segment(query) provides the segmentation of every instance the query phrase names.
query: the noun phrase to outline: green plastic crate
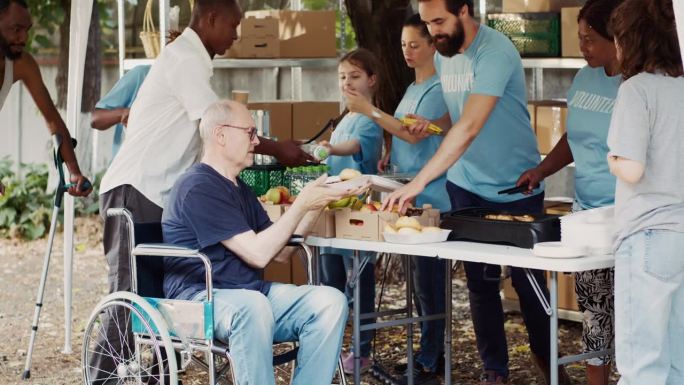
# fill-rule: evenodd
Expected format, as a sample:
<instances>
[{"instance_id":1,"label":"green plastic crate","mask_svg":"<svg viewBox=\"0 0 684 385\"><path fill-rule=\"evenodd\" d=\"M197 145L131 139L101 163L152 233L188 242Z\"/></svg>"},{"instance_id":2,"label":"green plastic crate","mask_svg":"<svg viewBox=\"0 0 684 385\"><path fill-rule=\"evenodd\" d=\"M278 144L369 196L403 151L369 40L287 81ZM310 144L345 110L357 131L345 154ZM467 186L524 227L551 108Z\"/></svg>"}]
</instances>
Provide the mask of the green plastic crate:
<instances>
[{"instance_id":1,"label":"green plastic crate","mask_svg":"<svg viewBox=\"0 0 684 385\"><path fill-rule=\"evenodd\" d=\"M285 179L284 175L285 171L285 167L278 165L255 165L244 170L240 174L240 179L251 188L254 193L259 196L264 195L271 187L280 186L285 186Z\"/></svg>"},{"instance_id":2,"label":"green plastic crate","mask_svg":"<svg viewBox=\"0 0 684 385\"><path fill-rule=\"evenodd\" d=\"M487 16L487 22L488 26L501 32L511 40L522 57L556 57L560 55L561 42L560 41L560 13L507 13L505 14L491 14Z\"/></svg>"}]
</instances>

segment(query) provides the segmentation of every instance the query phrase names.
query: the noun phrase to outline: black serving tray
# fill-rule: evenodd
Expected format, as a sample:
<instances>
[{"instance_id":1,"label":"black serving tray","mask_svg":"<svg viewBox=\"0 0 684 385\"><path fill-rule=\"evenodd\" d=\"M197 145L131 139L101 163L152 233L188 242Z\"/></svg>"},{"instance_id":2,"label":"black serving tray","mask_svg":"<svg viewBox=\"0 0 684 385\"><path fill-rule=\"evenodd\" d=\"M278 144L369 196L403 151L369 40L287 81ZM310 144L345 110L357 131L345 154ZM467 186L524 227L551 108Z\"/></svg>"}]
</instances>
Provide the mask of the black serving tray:
<instances>
[{"instance_id":1,"label":"black serving tray","mask_svg":"<svg viewBox=\"0 0 684 385\"><path fill-rule=\"evenodd\" d=\"M452 230L449 236L448 241L470 241L486 243L510 245L523 248L532 248L536 242L560 241L560 223L559 216L539 213L508 212L497 210L481 208L469 208L445 213L440 227ZM530 222L485 219L485 216L491 214L524 215L531 215L536 219Z\"/></svg>"}]
</instances>

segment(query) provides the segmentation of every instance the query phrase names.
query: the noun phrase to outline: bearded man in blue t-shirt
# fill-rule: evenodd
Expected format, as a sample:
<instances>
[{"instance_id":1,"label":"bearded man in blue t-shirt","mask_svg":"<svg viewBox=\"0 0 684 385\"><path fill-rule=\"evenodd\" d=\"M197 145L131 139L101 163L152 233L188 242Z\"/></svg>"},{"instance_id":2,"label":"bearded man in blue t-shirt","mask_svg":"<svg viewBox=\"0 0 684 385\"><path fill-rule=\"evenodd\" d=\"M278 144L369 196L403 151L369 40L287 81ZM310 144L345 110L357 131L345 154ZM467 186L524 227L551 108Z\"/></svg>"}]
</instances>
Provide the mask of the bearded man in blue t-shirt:
<instances>
[{"instance_id":1,"label":"bearded man in blue t-shirt","mask_svg":"<svg viewBox=\"0 0 684 385\"><path fill-rule=\"evenodd\" d=\"M446 187L453 210L476 207L515 212L539 213L543 211L543 185L533 190L530 197L519 195L499 195L498 191L515 186L520 173L539 163L540 156L528 113L524 72L519 54L509 39L501 33L474 20L473 0L419 0L419 15L427 26L438 52L434 58L436 70L440 78L443 97L449 113L444 122L437 121L438 126L451 126L438 150L413 181L389 196L383 203L390 208L397 200L401 207L420 194L431 181L447 173ZM508 357L503 312L499 291L501 267L482 263L464 262L468 284L470 304L478 348L484 367L480 385L508 383ZM521 309L528 332L533 357L549 383L550 333L549 320L522 268L511 268L513 285L519 296ZM545 279L542 271L533 271L534 277L548 299ZM418 124L408 129L413 132L423 132L429 122L422 118ZM561 383L566 383L567 377L561 373Z\"/></svg>"}]
</instances>

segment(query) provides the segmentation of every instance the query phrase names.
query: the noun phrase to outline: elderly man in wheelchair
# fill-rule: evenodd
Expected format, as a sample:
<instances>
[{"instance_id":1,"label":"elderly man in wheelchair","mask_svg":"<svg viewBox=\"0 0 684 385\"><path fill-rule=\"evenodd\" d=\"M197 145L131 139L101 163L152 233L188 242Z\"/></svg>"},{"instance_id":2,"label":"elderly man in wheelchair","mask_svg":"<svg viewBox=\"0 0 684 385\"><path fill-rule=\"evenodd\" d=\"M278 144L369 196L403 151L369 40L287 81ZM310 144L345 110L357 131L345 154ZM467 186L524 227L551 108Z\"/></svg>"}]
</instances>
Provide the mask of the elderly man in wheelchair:
<instances>
[{"instance_id":1,"label":"elderly man in wheelchair","mask_svg":"<svg viewBox=\"0 0 684 385\"><path fill-rule=\"evenodd\" d=\"M359 194L362 190L344 191L324 186L324 176L306 186L289 209L277 222L271 223L256 196L238 177L239 172L252 164L254 146L259 143L250 113L241 103L220 100L205 111L199 126L203 147L202 159L181 176L172 189L163 214L161 227L165 244L176 245L177 249L164 245L138 245L132 253L133 292L144 283L136 272L136 255L163 255L163 290L165 299L131 300L133 293L120 293L121 299L115 293L104 299L93 313L84 341L84 363L92 362L93 354L103 350L114 356L114 367L108 375L117 383L165 383L175 385L176 360L171 350L180 350L191 354L203 346L206 351L206 364L212 385L230 367L234 383L261 385L275 384L273 343L291 341L299 343L292 383L306 385L331 383L339 356L347 314L347 301L342 293L330 287L307 285L299 286L263 281L262 269L272 261L285 261L295 253L291 241L292 234L305 234L327 204L350 194ZM129 353L113 354L97 330L98 318L110 316L102 309L117 301L128 305L124 308L134 336L132 342L122 341ZM201 316L213 320L213 329L201 331L203 338L190 336L174 319ZM227 358L225 369L216 371L213 354ZM85 383L108 383L87 380L93 376L91 367L84 370ZM201 307L184 307L185 304L201 303ZM224 343L228 347L217 347L215 343ZM207 314L207 304L214 308ZM173 304L163 306L165 300Z\"/></svg>"}]
</instances>

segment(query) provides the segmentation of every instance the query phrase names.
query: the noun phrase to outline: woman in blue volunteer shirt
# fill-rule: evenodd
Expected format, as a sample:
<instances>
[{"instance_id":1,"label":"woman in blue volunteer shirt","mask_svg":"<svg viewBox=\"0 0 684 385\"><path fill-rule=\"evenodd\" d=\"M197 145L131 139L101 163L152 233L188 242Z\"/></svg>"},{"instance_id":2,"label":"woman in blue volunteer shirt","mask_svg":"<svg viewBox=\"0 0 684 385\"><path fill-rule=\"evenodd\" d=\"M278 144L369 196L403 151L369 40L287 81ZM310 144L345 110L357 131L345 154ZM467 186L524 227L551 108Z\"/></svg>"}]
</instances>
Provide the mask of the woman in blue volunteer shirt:
<instances>
[{"instance_id":1,"label":"woman in blue volunteer shirt","mask_svg":"<svg viewBox=\"0 0 684 385\"><path fill-rule=\"evenodd\" d=\"M349 168L357 170L364 174L377 174L376 167L381 155L383 139L382 130L376 123L362 114L351 112L345 109L334 129L330 142L324 141L319 143L327 148L330 155L326 162L329 167L331 175L338 175L342 170ZM379 82L378 65L374 54L366 49L361 48L350 52L341 58L338 69L340 90L344 96L348 92L354 92L369 100L373 100ZM351 250L325 248L320 259L323 283L345 292L351 301L353 291L347 282L352 266ZM374 312L375 286L374 271L375 253L362 253L363 257L369 258L369 265L362 270L359 280L361 295L360 309L362 313ZM361 371L367 371L371 365L370 356L371 341L374 331L361 332ZM344 354L343 359L344 372L349 374L353 373L354 360L352 354ZM361 324L373 323L375 319L362 319Z\"/></svg>"},{"instance_id":2,"label":"woman in blue volunteer shirt","mask_svg":"<svg viewBox=\"0 0 684 385\"><path fill-rule=\"evenodd\" d=\"M401 44L406 64L415 71L415 81L407 89L393 116L380 111L367 99L353 92L346 92L347 108L351 111L361 113L374 120L392 136L391 147L378 164L378 170L383 171L389 163L396 166L398 173L417 174L437 150L442 141L442 137L434 135L419 137L410 134L398 119L416 114L431 120L437 120L444 117L448 112L442 94L441 84L435 70L433 58L436 50L426 26L421 20L418 13L406 20L402 31ZM422 315L443 314L445 303L443 282L445 278L445 268L444 263L431 258L413 257L416 296ZM431 380L435 377L443 357L444 320L421 322L421 351L417 354L414 369L414 383L418 384ZM451 206L446 189L446 176L444 175L429 184L426 188L416 199L417 208L428 203L442 212L448 212ZM400 369L406 370L402 365L398 365ZM404 380L409 373L404 372Z\"/></svg>"},{"instance_id":3,"label":"woman in blue volunteer shirt","mask_svg":"<svg viewBox=\"0 0 684 385\"><path fill-rule=\"evenodd\" d=\"M536 167L525 172L517 182L518 186L526 185L531 189L538 185L540 181L574 161L575 165L575 211L605 206L614 204L616 179L610 173L606 159L608 151L607 138L613 107L621 81L620 68L612 36L607 27L610 16L621 0L589 0L581 9L578 17L580 48L588 64L577 73L568 94L567 132L544 160ZM610 348L614 345L614 272L612 268L575 273L577 300L584 317L583 342L585 352L592 352ZM588 385L607 385L609 380L611 356L587 359Z\"/></svg>"}]
</instances>

